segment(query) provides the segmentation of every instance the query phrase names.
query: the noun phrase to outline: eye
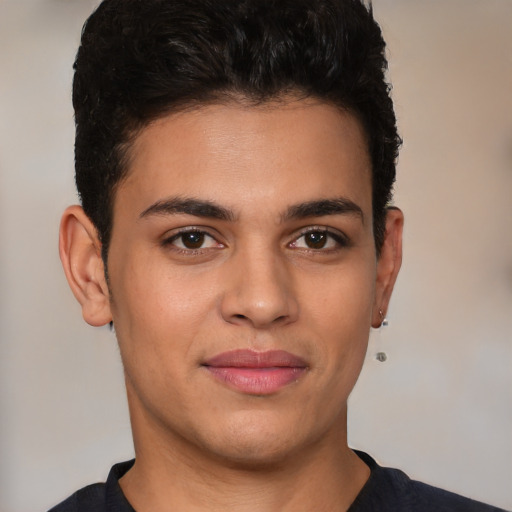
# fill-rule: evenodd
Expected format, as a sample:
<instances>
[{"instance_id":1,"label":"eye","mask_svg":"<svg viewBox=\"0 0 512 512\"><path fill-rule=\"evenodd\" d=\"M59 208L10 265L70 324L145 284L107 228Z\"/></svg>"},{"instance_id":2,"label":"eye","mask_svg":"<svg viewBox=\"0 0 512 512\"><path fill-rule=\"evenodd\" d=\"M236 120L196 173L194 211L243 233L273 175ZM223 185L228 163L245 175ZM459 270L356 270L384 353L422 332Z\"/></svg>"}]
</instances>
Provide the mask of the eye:
<instances>
[{"instance_id":1,"label":"eye","mask_svg":"<svg viewBox=\"0 0 512 512\"><path fill-rule=\"evenodd\" d=\"M163 241L166 246L171 245L180 250L185 251L195 251L203 249L218 248L224 246L206 232L194 229L195 230L182 231Z\"/></svg>"},{"instance_id":2,"label":"eye","mask_svg":"<svg viewBox=\"0 0 512 512\"><path fill-rule=\"evenodd\" d=\"M311 229L303 233L294 241L289 245L293 248L316 250L324 250L335 249L348 245L346 238L343 235L329 231L330 230L319 228Z\"/></svg>"}]
</instances>

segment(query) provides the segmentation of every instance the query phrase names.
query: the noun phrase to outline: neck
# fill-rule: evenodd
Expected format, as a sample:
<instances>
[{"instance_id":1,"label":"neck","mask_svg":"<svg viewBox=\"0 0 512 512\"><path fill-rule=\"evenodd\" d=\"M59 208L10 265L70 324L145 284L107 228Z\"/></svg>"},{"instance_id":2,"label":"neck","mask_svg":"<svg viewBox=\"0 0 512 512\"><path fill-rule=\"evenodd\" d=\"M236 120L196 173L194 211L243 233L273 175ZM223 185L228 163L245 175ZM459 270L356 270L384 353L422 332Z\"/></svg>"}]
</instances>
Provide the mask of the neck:
<instances>
[{"instance_id":1,"label":"neck","mask_svg":"<svg viewBox=\"0 0 512 512\"><path fill-rule=\"evenodd\" d=\"M346 408L338 421L321 439L298 448L292 453L271 461L252 463L245 461L229 460L213 455L182 438L178 438L158 427L145 424L143 415L131 413L136 453L136 461L133 467L119 482L126 497L137 512L179 510L195 511L278 512L319 510L326 511L347 511L369 476L369 468L348 448L346 440Z\"/></svg>"}]
</instances>

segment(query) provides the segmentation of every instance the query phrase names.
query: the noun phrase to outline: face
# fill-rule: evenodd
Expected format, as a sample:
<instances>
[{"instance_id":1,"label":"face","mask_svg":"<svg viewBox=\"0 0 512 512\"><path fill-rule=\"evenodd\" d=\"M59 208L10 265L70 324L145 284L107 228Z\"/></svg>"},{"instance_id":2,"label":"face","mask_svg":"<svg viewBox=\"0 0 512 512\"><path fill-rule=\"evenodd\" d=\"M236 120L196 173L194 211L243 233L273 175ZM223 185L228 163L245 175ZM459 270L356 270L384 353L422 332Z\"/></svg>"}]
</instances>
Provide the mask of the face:
<instances>
[{"instance_id":1,"label":"face","mask_svg":"<svg viewBox=\"0 0 512 512\"><path fill-rule=\"evenodd\" d=\"M149 435L160 439L169 446L193 446L212 456L249 463L277 460L324 439L337 438L345 432L346 402L361 369L371 325L382 294L372 228L370 163L361 126L353 116L323 103L302 100L253 108L236 104L209 106L163 118L143 130L132 147L129 175L116 192L113 229L108 262L112 313L124 365L136 446Z\"/></svg>"}]
</instances>

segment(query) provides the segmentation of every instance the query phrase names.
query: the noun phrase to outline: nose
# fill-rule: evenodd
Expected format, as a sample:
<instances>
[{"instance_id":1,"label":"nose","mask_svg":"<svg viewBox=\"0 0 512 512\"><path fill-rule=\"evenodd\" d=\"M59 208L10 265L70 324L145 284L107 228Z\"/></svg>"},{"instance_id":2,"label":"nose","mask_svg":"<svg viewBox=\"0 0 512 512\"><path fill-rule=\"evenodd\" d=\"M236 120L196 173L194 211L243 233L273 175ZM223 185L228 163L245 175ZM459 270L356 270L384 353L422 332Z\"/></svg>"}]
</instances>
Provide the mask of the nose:
<instances>
[{"instance_id":1,"label":"nose","mask_svg":"<svg viewBox=\"0 0 512 512\"><path fill-rule=\"evenodd\" d=\"M265 329L278 324L283 325L293 322L297 319L299 309L296 295L294 291L292 276L284 261L277 255L271 252L264 254L260 251L258 255L241 253L234 257L227 271L225 292L222 297L221 308L222 317L229 323L237 325L249 325L257 329Z\"/></svg>"}]
</instances>

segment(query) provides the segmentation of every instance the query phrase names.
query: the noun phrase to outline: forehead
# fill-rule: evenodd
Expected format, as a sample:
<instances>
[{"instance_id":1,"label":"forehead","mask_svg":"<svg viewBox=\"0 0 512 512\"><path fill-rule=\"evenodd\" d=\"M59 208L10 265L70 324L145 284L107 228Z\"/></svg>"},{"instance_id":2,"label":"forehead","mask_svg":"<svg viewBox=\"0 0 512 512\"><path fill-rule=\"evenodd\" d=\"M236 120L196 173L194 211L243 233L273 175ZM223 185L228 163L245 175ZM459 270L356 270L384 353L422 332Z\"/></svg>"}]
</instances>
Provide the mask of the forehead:
<instances>
[{"instance_id":1,"label":"forehead","mask_svg":"<svg viewBox=\"0 0 512 512\"><path fill-rule=\"evenodd\" d=\"M306 201L323 197L352 195L363 208L371 208L371 164L363 128L355 116L328 104L308 99L267 103L257 106L249 106L236 102L209 105L168 115L154 122L142 130L135 140L130 150L130 162L127 178L121 183L116 196L114 212L119 202L128 202L143 209L156 200L169 196L197 197L223 203L235 210L239 207L259 204L277 208L285 203Z\"/></svg>"}]
</instances>

